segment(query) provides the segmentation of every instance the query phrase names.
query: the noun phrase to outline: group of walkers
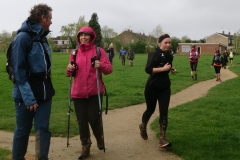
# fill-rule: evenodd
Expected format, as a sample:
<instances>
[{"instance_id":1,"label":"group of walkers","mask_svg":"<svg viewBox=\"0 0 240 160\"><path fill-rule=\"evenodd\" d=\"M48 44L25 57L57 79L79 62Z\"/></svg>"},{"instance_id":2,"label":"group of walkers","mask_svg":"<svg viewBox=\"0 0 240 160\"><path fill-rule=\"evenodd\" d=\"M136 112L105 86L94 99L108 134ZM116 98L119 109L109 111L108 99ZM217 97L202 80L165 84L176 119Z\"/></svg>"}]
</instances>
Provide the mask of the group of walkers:
<instances>
[{"instance_id":1,"label":"group of walkers","mask_svg":"<svg viewBox=\"0 0 240 160\"><path fill-rule=\"evenodd\" d=\"M48 156L50 144L51 134L49 130L49 122L51 113L52 97L56 94L52 84L51 75L52 65L51 50L46 38L46 36L50 33L49 28L52 23L52 8L45 4L39 4L33 6L27 19L22 24L12 44L12 62L14 79L15 81L12 95L14 100L16 113L16 126L13 139L12 154L13 160L24 160L27 149L30 132L34 121L34 129L36 137L35 154L35 159L40 160L49 160ZM94 42L97 37L93 29L87 26L83 26L77 33L76 38L78 46L75 52L70 55L69 63L66 68L66 75L74 79L70 92L71 99L73 102L79 128L80 138L82 149L77 159L82 159L90 156L90 149L92 142L90 134L90 126L92 130L99 150L105 150L102 120L102 108L101 110L102 99L105 89L101 76L103 74L107 75L113 72L112 66L114 54L113 45L107 50L110 56L105 55L105 50L99 47L94 46ZM145 87L144 94L146 102L146 109L143 113L138 128L143 141L148 139L147 126L150 118L154 112L158 100L158 105L160 113L159 124L159 130L160 134L158 148L164 148L171 147L172 143L167 140L166 135L168 124L168 111L171 93L169 73L176 74L176 70L173 66L173 55L170 50L171 42L171 37L167 34L162 34L158 40L158 46L153 52L149 53L145 70L149 77L146 82ZM197 80L197 64L200 56L194 45L189 53L192 80ZM126 53L130 66L133 66L134 52L130 47L128 51L122 48L119 55L122 61L122 65L125 66L125 59ZM218 49L214 55L213 64L215 68L217 76L217 80L221 82L220 75L220 71L221 65L217 64L215 58L220 54ZM233 55L230 51L230 62L232 65Z\"/></svg>"},{"instance_id":2,"label":"group of walkers","mask_svg":"<svg viewBox=\"0 0 240 160\"><path fill-rule=\"evenodd\" d=\"M221 82L220 73L221 68L225 69L227 68L228 58L229 56L230 65L232 66L234 54L235 54L233 50L231 49L230 48L230 53L226 52L228 51L226 50L221 54L219 50L214 50L214 55L212 60L211 67L214 67L216 76L216 81L217 81ZM192 45L191 49L188 54L190 62L190 66L191 72L192 80L197 80L197 71L198 59L200 58L200 54L196 48L196 46L194 45Z\"/></svg>"},{"instance_id":3,"label":"group of walkers","mask_svg":"<svg viewBox=\"0 0 240 160\"><path fill-rule=\"evenodd\" d=\"M12 63L14 79L13 93L12 95L15 103L16 119L16 127L14 133L12 149L12 160L23 160L27 151L29 136L34 121L34 130L36 138L35 151L35 159L40 160L48 160L50 144L51 134L49 130L49 124L51 112L52 98L55 94L51 79L52 59L50 46L47 41L46 37L50 32L49 28L52 23L52 8L46 4L38 4L31 8L29 17L24 21L12 43L11 49L12 53ZM66 68L66 75L70 77L74 77L73 83L71 84L70 97L73 102L79 128L80 139L82 148L78 159L87 158L90 154L90 149L92 142L90 134L90 126L92 130L99 150L105 150L104 136L103 133L101 101L105 90L105 87L102 81L101 74L107 75L113 73L112 64L112 59L114 56L114 51L112 46L108 49L109 57L103 48L94 46L96 35L92 28L88 26L83 26L77 33L76 38L78 45L77 50L70 55L69 63ZM170 80L168 74L170 72L175 73L176 71L172 66L173 55L169 51L171 40L170 36L166 34L159 37L159 47L149 55L145 71L149 74L145 89L145 96L147 104L147 108L142 117L142 121L139 126L140 134L145 141L148 138L146 130L147 124L156 107L156 101L159 100L159 107L161 111L159 123L160 131L160 135L159 148L163 148L170 147L172 144L165 139L168 121L168 108L171 94L170 87ZM125 60L126 52L130 66L133 66L134 52L130 47L127 53L122 47L120 54L122 65L125 65Z\"/></svg>"},{"instance_id":4,"label":"group of walkers","mask_svg":"<svg viewBox=\"0 0 240 160\"><path fill-rule=\"evenodd\" d=\"M133 61L135 57L135 54L131 47L130 46L128 51L127 52L124 48L123 46L119 52L119 59L121 59L121 63L124 67L125 66L126 56L129 61L129 64L132 68L133 66ZM107 50L108 56L109 54L109 59L112 65L113 63L114 53L114 49L112 43L111 43L109 48Z\"/></svg>"}]
</instances>

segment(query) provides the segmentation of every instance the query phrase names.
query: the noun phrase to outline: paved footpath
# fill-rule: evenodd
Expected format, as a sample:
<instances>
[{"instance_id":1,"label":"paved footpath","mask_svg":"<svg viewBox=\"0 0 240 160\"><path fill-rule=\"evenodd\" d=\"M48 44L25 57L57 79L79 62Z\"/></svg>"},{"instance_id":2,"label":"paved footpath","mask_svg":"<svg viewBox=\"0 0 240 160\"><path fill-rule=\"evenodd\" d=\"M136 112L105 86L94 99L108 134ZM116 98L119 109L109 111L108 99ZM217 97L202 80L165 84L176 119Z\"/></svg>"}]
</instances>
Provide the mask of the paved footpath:
<instances>
[{"instance_id":1,"label":"paved footpath","mask_svg":"<svg viewBox=\"0 0 240 160\"><path fill-rule=\"evenodd\" d=\"M91 154L88 160L145 160L181 160L181 158L168 151L161 149L162 150L157 149L158 141L153 132L148 125L148 132L149 138L146 142L140 138L139 130L138 126L141 121L141 117L146 107L145 103L141 104L113 110L109 110L108 115L103 114L103 119L105 138L106 149L107 148L106 152L100 151L97 148L95 140L92 135L92 141ZM50 160L72 160L77 159L78 154L80 153L81 147L79 139L79 135L74 137L70 138L70 145L67 149L66 144L66 138L56 137L52 137L51 142L51 146L49 156ZM207 94L208 90L220 83L215 81L214 79L201 82L197 83L171 96L170 107L171 108L184 103L194 100ZM8 132L0 131L0 147L3 148L10 149L11 151L13 133ZM33 160L34 150L34 145L35 139L31 135L29 143L28 151L26 156L27 160ZM227 69L225 70L221 70L221 74L222 82L232 78L235 78L237 75ZM149 124L158 117L158 108L151 118ZM190 97L188 93L194 93ZM167 138L171 141L171 136Z\"/></svg>"}]
</instances>

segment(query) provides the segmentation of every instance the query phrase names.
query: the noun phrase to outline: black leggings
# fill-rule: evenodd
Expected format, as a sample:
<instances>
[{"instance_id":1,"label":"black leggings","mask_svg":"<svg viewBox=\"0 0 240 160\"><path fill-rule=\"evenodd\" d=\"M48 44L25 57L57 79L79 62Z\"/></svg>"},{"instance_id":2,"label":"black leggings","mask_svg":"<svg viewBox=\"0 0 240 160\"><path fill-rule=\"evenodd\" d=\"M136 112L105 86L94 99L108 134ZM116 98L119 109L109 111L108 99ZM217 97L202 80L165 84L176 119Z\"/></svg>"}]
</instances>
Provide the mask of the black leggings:
<instances>
[{"instance_id":1,"label":"black leggings","mask_svg":"<svg viewBox=\"0 0 240 160\"><path fill-rule=\"evenodd\" d=\"M196 71L198 62L190 62L190 65L191 71Z\"/></svg>"},{"instance_id":2,"label":"black leggings","mask_svg":"<svg viewBox=\"0 0 240 160\"><path fill-rule=\"evenodd\" d=\"M88 139L90 139L90 136L89 123L91 127L94 135L96 137L100 137L103 135L103 131L102 127L101 118L99 112L99 106L98 97L97 95L95 96L91 96L88 98L77 99L73 99L75 110L79 127L80 139L82 143L83 146L87 145L89 143ZM102 94L101 96L101 103L102 101Z\"/></svg>"},{"instance_id":3,"label":"black leggings","mask_svg":"<svg viewBox=\"0 0 240 160\"><path fill-rule=\"evenodd\" d=\"M145 96L147 109L145 111L142 116L142 124L145 125L147 124L151 116L154 112L156 107L157 100L158 100L160 116L159 120L159 124L160 126L164 126L165 131L166 131L168 123L168 110L170 99L171 91L170 87L166 89L162 90L150 87L147 82L145 89L145 93L144 91Z\"/></svg>"},{"instance_id":4,"label":"black leggings","mask_svg":"<svg viewBox=\"0 0 240 160\"><path fill-rule=\"evenodd\" d=\"M220 73L221 67L222 66L214 66L215 72L216 74Z\"/></svg>"}]
</instances>

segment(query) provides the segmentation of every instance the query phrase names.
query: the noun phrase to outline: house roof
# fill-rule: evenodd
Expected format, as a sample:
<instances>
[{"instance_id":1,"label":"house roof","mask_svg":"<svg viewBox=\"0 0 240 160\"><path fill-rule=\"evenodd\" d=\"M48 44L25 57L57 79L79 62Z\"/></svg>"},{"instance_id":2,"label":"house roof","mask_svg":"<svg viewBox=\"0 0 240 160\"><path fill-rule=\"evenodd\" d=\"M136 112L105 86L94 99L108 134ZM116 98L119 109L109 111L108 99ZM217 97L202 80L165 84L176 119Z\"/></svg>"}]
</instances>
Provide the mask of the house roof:
<instances>
[{"instance_id":1,"label":"house roof","mask_svg":"<svg viewBox=\"0 0 240 160\"><path fill-rule=\"evenodd\" d=\"M144 34L140 33L136 33L131 30L127 30L123 31L121 34L120 33L117 37L121 35L127 33L125 34L130 34L140 40L145 41L149 38L149 37L150 36L147 36L143 33ZM155 42L156 40L154 37L150 37L152 39L150 40Z\"/></svg>"},{"instance_id":2,"label":"house roof","mask_svg":"<svg viewBox=\"0 0 240 160\"><path fill-rule=\"evenodd\" d=\"M234 35L227 34L221 33L217 33L223 36L227 37L231 39L234 39Z\"/></svg>"},{"instance_id":3,"label":"house roof","mask_svg":"<svg viewBox=\"0 0 240 160\"><path fill-rule=\"evenodd\" d=\"M216 44L221 46L228 47L226 45L219 43L177 43L180 45L211 45Z\"/></svg>"},{"instance_id":4,"label":"house roof","mask_svg":"<svg viewBox=\"0 0 240 160\"><path fill-rule=\"evenodd\" d=\"M65 36L56 36L58 37L54 37L51 39L56 40L67 40L69 39Z\"/></svg>"},{"instance_id":5,"label":"house roof","mask_svg":"<svg viewBox=\"0 0 240 160\"><path fill-rule=\"evenodd\" d=\"M217 34L226 38L234 39L234 36L230 34L220 33L215 33L211 35L206 37L205 39Z\"/></svg>"}]
</instances>

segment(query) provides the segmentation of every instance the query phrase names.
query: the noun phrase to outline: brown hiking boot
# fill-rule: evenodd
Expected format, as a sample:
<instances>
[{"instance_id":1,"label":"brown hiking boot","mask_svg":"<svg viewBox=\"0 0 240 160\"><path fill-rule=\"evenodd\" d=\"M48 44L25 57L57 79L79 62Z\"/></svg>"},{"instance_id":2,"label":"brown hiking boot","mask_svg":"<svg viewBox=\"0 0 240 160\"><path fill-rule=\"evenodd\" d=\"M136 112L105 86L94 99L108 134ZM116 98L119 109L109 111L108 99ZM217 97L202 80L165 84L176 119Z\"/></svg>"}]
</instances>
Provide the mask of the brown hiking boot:
<instances>
[{"instance_id":1,"label":"brown hiking boot","mask_svg":"<svg viewBox=\"0 0 240 160\"><path fill-rule=\"evenodd\" d=\"M90 149L91 145L85 145L87 146L82 146L82 150L80 156L79 154L78 159L83 159L89 156L90 154Z\"/></svg>"},{"instance_id":2,"label":"brown hiking boot","mask_svg":"<svg viewBox=\"0 0 240 160\"><path fill-rule=\"evenodd\" d=\"M147 131L146 132L147 129L142 127L142 124L139 125L140 133L141 137L145 140L149 139L148 138Z\"/></svg>"},{"instance_id":3,"label":"brown hiking boot","mask_svg":"<svg viewBox=\"0 0 240 160\"><path fill-rule=\"evenodd\" d=\"M104 140L103 136L96 138L97 144L97 148L98 146L99 150L103 150L105 148L104 144Z\"/></svg>"},{"instance_id":4,"label":"brown hiking boot","mask_svg":"<svg viewBox=\"0 0 240 160\"><path fill-rule=\"evenodd\" d=\"M172 146L172 143L171 142L167 142L165 138L160 138L160 139L159 143L158 148L167 148Z\"/></svg>"}]
</instances>

